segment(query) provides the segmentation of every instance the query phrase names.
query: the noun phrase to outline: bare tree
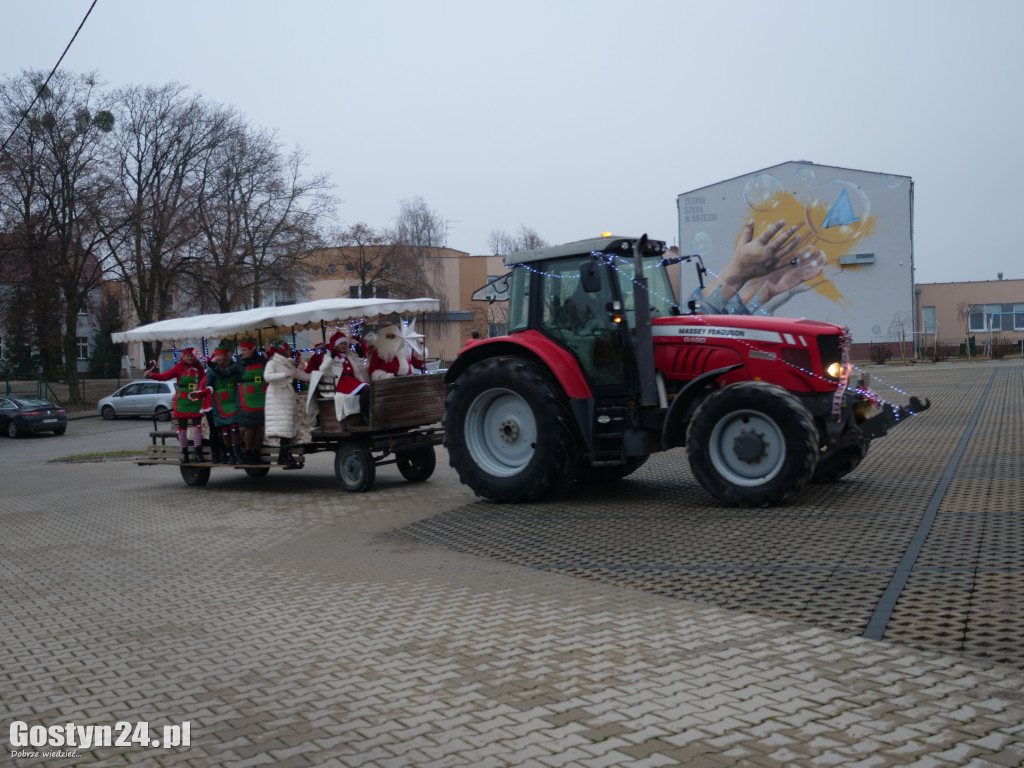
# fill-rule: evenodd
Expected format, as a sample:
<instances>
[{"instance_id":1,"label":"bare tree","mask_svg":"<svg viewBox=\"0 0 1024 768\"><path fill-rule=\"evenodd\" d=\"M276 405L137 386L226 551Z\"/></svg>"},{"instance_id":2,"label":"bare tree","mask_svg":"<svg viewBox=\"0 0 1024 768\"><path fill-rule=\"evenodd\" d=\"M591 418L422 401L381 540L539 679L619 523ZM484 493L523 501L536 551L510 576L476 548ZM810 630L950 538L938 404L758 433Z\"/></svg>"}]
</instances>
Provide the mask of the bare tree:
<instances>
[{"instance_id":1,"label":"bare tree","mask_svg":"<svg viewBox=\"0 0 1024 768\"><path fill-rule=\"evenodd\" d=\"M45 373L55 374L57 352L64 360L71 404L82 402L77 365L78 316L88 308L90 295L104 278L99 259L100 242L95 215L108 197L112 175L107 165L109 135L114 125L114 114L103 104L95 75L55 74L47 85L43 73L27 72L0 85L0 124L12 135L0 163L0 204L8 209L5 218L15 224L22 241L19 249L31 299L41 301L53 291L60 305L57 312L36 319L36 343L40 345ZM46 328L57 318L62 318L59 350L52 349L52 336Z\"/></svg>"},{"instance_id":2,"label":"bare tree","mask_svg":"<svg viewBox=\"0 0 1024 768\"><path fill-rule=\"evenodd\" d=\"M101 220L106 243L140 325L169 316L168 301L176 289L179 271L200 230L195 224L203 159L222 138L234 117L232 112L209 105L197 96L188 95L186 86L172 83L157 87L132 86L117 92L116 152L117 156L117 205ZM147 360L159 353L159 344L146 343Z\"/></svg>"},{"instance_id":3,"label":"bare tree","mask_svg":"<svg viewBox=\"0 0 1024 768\"><path fill-rule=\"evenodd\" d=\"M493 254L503 256L521 251L544 247L549 244L533 229L521 224L519 231L513 235L501 230L493 230L488 237L488 245Z\"/></svg>"},{"instance_id":4,"label":"bare tree","mask_svg":"<svg viewBox=\"0 0 1024 768\"><path fill-rule=\"evenodd\" d=\"M275 135L236 123L223 141L212 150L206 161L198 194L198 223L202 233L182 271L197 306L222 312L263 303L265 290L295 291L300 274L299 263L302 254L322 243L320 228L336 202L328 192L330 186L326 174L304 179L300 173L306 156L298 150L283 156Z\"/></svg>"},{"instance_id":5,"label":"bare tree","mask_svg":"<svg viewBox=\"0 0 1024 768\"><path fill-rule=\"evenodd\" d=\"M447 298L444 289L442 253L445 237L445 221L439 214L430 208L422 198L417 197L402 201L395 227L386 236L392 251L388 255L392 271L390 278L395 294L405 298L434 297L439 299L441 312L447 310Z\"/></svg>"},{"instance_id":6,"label":"bare tree","mask_svg":"<svg viewBox=\"0 0 1024 768\"><path fill-rule=\"evenodd\" d=\"M392 278L395 272L395 264L391 258L394 248L386 232L378 231L364 222L360 222L348 228L335 232L330 240L338 244L340 259L347 273L354 275L358 282L358 296L394 295L395 289Z\"/></svg>"}]
</instances>

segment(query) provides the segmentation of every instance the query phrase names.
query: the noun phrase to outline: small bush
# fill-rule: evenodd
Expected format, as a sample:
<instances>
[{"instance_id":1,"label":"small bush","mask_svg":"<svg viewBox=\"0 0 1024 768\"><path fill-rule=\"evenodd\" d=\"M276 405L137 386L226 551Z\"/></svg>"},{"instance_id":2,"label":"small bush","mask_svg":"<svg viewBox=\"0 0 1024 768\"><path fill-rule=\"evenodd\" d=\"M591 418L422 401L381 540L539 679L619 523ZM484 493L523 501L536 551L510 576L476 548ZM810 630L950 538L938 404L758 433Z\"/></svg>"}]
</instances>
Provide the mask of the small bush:
<instances>
[{"instance_id":1,"label":"small bush","mask_svg":"<svg viewBox=\"0 0 1024 768\"><path fill-rule=\"evenodd\" d=\"M888 344L876 344L872 343L870 349L871 362L880 365L884 365L888 360L892 358L892 351Z\"/></svg>"},{"instance_id":2,"label":"small bush","mask_svg":"<svg viewBox=\"0 0 1024 768\"><path fill-rule=\"evenodd\" d=\"M1016 345L1010 342L1004 341L993 342L991 348L990 357L993 359L1002 359L1008 355L1013 354L1016 350Z\"/></svg>"}]
</instances>

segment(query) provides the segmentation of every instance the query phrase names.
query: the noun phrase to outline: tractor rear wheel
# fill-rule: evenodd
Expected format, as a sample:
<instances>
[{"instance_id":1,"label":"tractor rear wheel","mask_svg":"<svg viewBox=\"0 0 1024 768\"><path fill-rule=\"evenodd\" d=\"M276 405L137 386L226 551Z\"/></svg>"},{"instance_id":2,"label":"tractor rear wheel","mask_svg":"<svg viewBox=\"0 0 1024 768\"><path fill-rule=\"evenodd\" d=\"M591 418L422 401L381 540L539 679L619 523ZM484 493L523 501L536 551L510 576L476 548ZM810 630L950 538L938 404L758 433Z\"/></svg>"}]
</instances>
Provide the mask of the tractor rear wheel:
<instances>
[{"instance_id":1,"label":"tractor rear wheel","mask_svg":"<svg viewBox=\"0 0 1024 768\"><path fill-rule=\"evenodd\" d=\"M696 412L688 428L687 441L691 469L703 488L724 504L741 507L764 507L781 503L803 489L814 473L818 452L817 430L810 414L797 398L783 388L763 382L747 381L724 387L709 395Z\"/></svg>"},{"instance_id":2,"label":"tractor rear wheel","mask_svg":"<svg viewBox=\"0 0 1024 768\"><path fill-rule=\"evenodd\" d=\"M580 441L564 392L546 368L527 360L513 357L492 357L474 364L452 383L447 399L444 419L445 441L451 466L456 469L462 482L479 495L497 502L515 503L533 501L549 496L563 488L568 481L581 455Z\"/></svg>"}]
</instances>

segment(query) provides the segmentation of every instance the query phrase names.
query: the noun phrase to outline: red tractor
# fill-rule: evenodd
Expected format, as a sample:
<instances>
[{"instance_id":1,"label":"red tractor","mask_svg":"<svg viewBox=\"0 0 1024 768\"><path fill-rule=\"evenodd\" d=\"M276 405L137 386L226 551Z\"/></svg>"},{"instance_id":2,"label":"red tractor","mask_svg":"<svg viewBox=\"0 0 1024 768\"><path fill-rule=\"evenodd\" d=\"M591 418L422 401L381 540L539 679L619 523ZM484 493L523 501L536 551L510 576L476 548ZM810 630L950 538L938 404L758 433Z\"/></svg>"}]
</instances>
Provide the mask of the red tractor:
<instances>
[{"instance_id":1,"label":"red tractor","mask_svg":"<svg viewBox=\"0 0 1024 768\"><path fill-rule=\"evenodd\" d=\"M909 409L876 404L868 391L849 387L848 339L837 325L813 321L763 317L700 314L696 305L683 315L675 298L666 269L684 259L667 251L664 242L638 238L605 237L512 254L504 260L512 271L487 286L488 298L508 301L508 335L469 343L446 374L449 388L444 419L445 441L451 464L474 493L497 502L527 502L547 497L573 481L604 482L625 477L642 465L651 453L686 445L691 469L702 486L719 501L732 506L757 507L779 504L802 490L809 481L834 481L855 469L865 455L871 440L914 412L929 407L912 398Z\"/></svg>"}]
</instances>

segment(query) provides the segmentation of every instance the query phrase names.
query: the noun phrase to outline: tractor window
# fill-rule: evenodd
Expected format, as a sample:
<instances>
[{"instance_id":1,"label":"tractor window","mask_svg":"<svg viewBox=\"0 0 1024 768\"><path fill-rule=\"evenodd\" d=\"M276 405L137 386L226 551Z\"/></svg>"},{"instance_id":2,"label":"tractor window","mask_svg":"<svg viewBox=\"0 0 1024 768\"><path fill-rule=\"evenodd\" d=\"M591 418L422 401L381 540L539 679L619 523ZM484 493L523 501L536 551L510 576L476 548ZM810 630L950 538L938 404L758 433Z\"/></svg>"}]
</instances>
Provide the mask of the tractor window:
<instances>
[{"instance_id":1,"label":"tractor window","mask_svg":"<svg viewBox=\"0 0 1024 768\"><path fill-rule=\"evenodd\" d=\"M622 342L619 328L612 320L607 307L613 296L607 269L600 269L600 289L592 292L585 291L580 278L580 259L546 263L542 271L542 288L541 329L576 355L589 381L596 386L621 384L623 375Z\"/></svg>"},{"instance_id":2,"label":"tractor window","mask_svg":"<svg viewBox=\"0 0 1024 768\"><path fill-rule=\"evenodd\" d=\"M508 294L509 298L507 307L508 315L507 332L521 331L527 329L529 318L529 299L530 271L521 266L514 269L511 275L511 288Z\"/></svg>"},{"instance_id":3,"label":"tractor window","mask_svg":"<svg viewBox=\"0 0 1024 768\"><path fill-rule=\"evenodd\" d=\"M648 289L652 318L669 316L678 313L674 310L676 303L674 293L666 271L659 258L643 258L644 277L648 279ZM640 288L633 283L635 271L633 258L614 257L613 265L618 275L628 326L635 329L635 310L634 291Z\"/></svg>"}]
</instances>

